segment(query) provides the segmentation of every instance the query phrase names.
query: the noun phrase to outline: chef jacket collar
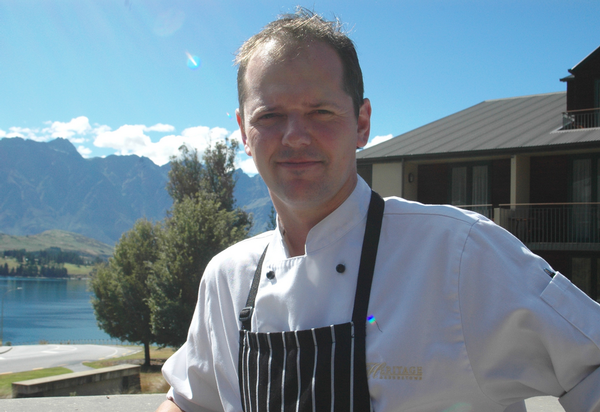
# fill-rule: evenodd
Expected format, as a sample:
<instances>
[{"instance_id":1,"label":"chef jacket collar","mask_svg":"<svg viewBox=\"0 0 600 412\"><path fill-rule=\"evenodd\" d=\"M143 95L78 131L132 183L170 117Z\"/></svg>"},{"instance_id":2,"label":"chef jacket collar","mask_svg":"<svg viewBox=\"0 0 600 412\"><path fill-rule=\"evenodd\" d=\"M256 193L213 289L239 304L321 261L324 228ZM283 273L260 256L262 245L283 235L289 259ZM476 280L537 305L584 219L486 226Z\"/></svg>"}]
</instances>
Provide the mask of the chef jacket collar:
<instances>
[{"instance_id":1,"label":"chef jacket collar","mask_svg":"<svg viewBox=\"0 0 600 412\"><path fill-rule=\"evenodd\" d=\"M358 175L358 180L355 188L351 194L340 206L311 229L308 233L305 248L305 253L310 254L330 245L344 236L358 224L364 225L369 205L371 190L367 183ZM274 236L270 243L269 250L266 257L268 261L285 259L290 256L283 238L278 219L277 221L277 230L274 231Z\"/></svg>"}]
</instances>

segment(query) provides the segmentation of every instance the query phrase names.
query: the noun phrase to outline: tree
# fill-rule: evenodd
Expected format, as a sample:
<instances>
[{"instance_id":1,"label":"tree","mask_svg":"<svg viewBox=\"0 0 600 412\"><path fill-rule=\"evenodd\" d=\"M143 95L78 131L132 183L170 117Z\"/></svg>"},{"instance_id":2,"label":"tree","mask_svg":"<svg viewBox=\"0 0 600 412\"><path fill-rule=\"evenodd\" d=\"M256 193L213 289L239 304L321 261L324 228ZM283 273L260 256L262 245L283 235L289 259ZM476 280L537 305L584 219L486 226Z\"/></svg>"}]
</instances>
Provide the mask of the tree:
<instances>
[{"instance_id":1,"label":"tree","mask_svg":"<svg viewBox=\"0 0 600 412\"><path fill-rule=\"evenodd\" d=\"M204 166L200 165L197 152L180 148L181 158L171 159L172 172L169 176L169 192L173 198L174 202L166 220L160 258L153 267L152 277L148 280L152 290L149 302L152 313L152 324L156 342L163 345L180 346L185 342L188 329L196 303L199 283L206 266L212 257L227 247L245 238L251 226L251 217L241 209L235 209L233 190L235 186L234 171L234 161L238 145L225 139L206 150L203 156ZM190 183L199 176L198 184Z\"/></svg>"},{"instance_id":2,"label":"tree","mask_svg":"<svg viewBox=\"0 0 600 412\"><path fill-rule=\"evenodd\" d=\"M277 226L277 217L276 212L273 206L271 206L271 208L269 216L268 224L266 228L268 230L275 230Z\"/></svg>"},{"instance_id":3,"label":"tree","mask_svg":"<svg viewBox=\"0 0 600 412\"><path fill-rule=\"evenodd\" d=\"M145 219L139 219L131 230L123 235L115 247L114 255L107 264L99 265L91 281L91 286L95 296L92 303L99 326L112 337L144 345L145 360L144 367L150 367L150 344L155 341L150 322L150 308L148 304L150 293L147 281L152 265L158 259L159 251L159 239L162 230L160 224L155 224Z\"/></svg>"},{"instance_id":4,"label":"tree","mask_svg":"<svg viewBox=\"0 0 600 412\"><path fill-rule=\"evenodd\" d=\"M235 206L234 190L236 182L234 174L235 170L235 159L239 145L237 141L226 139L216 143L205 151L202 157L202 165L197 149L191 150L183 144L179 149L180 153L179 157L173 155L170 160L169 182L167 184L167 190L174 202L180 201L187 197L193 197L200 192L204 192L219 201L222 208L228 211L234 210ZM243 210L239 209L240 214L244 214ZM245 223L250 223L248 215L246 217L249 221Z\"/></svg>"},{"instance_id":5,"label":"tree","mask_svg":"<svg viewBox=\"0 0 600 412\"><path fill-rule=\"evenodd\" d=\"M226 138L224 142L218 142L212 147L205 151L203 158L205 167L203 175L203 188L205 192L214 194L221 204L221 207L228 211L232 211L235 205L235 201L233 193L236 182L234 177L235 167L234 163L237 150L239 146L237 141L230 141Z\"/></svg>"},{"instance_id":6,"label":"tree","mask_svg":"<svg viewBox=\"0 0 600 412\"><path fill-rule=\"evenodd\" d=\"M149 302L152 312L152 325L157 344L180 347L185 341L197 299L198 288L201 277L210 259L226 247L245 238L248 232L248 226L242 227L237 226L239 219L237 211L227 211L220 207L220 203L203 192L174 204L170 216L166 221L160 259L154 266L152 276L149 281L152 291Z\"/></svg>"},{"instance_id":7,"label":"tree","mask_svg":"<svg viewBox=\"0 0 600 412\"><path fill-rule=\"evenodd\" d=\"M204 174L202 165L200 162L197 150L190 151L187 146L183 145L179 147L180 157L173 156L169 159L171 168L168 174L169 180L167 184L167 192L174 202L181 201L186 197L193 196L202 190L202 184Z\"/></svg>"}]
</instances>

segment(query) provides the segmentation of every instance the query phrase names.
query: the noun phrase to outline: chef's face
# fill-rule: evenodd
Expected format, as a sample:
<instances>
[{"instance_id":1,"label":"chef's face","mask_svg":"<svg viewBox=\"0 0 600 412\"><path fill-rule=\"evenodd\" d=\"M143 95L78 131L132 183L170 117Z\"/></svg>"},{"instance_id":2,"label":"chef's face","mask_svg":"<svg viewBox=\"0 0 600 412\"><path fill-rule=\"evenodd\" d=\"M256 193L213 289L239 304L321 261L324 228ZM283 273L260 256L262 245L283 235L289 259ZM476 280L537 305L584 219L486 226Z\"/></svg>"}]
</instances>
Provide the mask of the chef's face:
<instances>
[{"instance_id":1,"label":"chef's face","mask_svg":"<svg viewBox=\"0 0 600 412\"><path fill-rule=\"evenodd\" d=\"M273 60L269 53L269 48L277 45L267 44L252 57L248 64L245 76L246 97L243 103L243 120L238 112L237 116L246 153L253 158L257 168L267 185L276 206L282 203L295 208L318 208L329 211L334 209L350 195L356 184L356 170L355 151L367 143L370 129L370 102L366 99L356 116L351 96L342 89L343 70L341 60L331 47L323 43L313 43L284 59Z\"/></svg>"}]
</instances>

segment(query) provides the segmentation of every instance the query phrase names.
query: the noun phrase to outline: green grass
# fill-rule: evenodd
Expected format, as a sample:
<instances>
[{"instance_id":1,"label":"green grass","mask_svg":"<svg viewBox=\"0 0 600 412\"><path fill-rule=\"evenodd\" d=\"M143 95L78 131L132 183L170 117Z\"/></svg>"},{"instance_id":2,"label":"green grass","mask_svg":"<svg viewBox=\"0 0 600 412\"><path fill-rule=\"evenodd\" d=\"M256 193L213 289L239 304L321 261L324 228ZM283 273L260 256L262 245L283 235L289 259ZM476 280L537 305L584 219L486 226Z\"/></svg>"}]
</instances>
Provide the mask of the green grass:
<instances>
[{"instance_id":1,"label":"green grass","mask_svg":"<svg viewBox=\"0 0 600 412\"><path fill-rule=\"evenodd\" d=\"M3 265L8 264L9 271L10 270L14 268L15 270L19 265L19 263L13 258L5 258L0 256L0 265L5 266Z\"/></svg>"},{"instance_id":2,"label":"green grass","mask_svg":"<svg viewBox=\"0 0 600 412\"><path fill-rule=\"evenodd\" d=\"M35 251L44 250L51 247L58 247L65 251L75 251L85 256L94 257L98 256L103 258L107 258L113 254L113 246L105 244L96 240L77 234L59 230L49 230L36 235L22 236L13 236L0 233L0 251L25 249L30 252Z\"/></svg>"},{"instance_id":3,"label":"green grass","mask_svg":"<svg viewBox=\"0 0 600 412\"><path fill-rule=\"evenodd\" d=\"M68 275L70 276L74 276L78 277L83 276L89 276L92 271L94 267L95 266L89 265L78 265L69 263L65 263L64 266L67 270Z\"/></svg>"},{"instance_id":4,"label":"green grass","mask_svg":"<svg viewBox=\"0 0 600 412\"><path fill-rule=\"evenodd\" d=\"M140 376L142 393L166 393L169 388L160 371L162 364L176 351L171 348L163 348L151 347L151 365L150 369L141 371ZM0 374L0 398L10 398L12 395L12 383L27 380L59 375L72 372L70 369L59 367L24 372ZM84 365L97 369L122 364L143 364L144 360L144 356L143 347L134 347L131 349L140 348L139 352L126 356L91 362L84 362Z\"/></svg>"},{"instance_id":5,"label":"green grass","mask_svg":"<svg viewBox=\"0 0 600 412\"><path fill-rule=\"evenodd\" d=\"M169 386L164 379L160 370L165 361L176 351L172 348L163 348L151 347L150 351L151 361L151 365L149 369L142 368L140 375L142 393L167 393ZM140 351L133 354L121 357L91 362L85 362L84 365L94 368L100 368L129 363L130 364L143 364L144 360L144 354L143 347L139 347Z\"/></svg>"},{"instance_id":6,"label":"green grass","mask_svg":"<svg viewBox=\"0 0 600 412\"><path fill-rule=\"evenodd\" d=\"M42 369L24 372L0 374L0 398L10 398L12 395L12 383L33 379L35 379L64 374L73 372L71 370L61 367Z\"/></svg>"}]
</instances>

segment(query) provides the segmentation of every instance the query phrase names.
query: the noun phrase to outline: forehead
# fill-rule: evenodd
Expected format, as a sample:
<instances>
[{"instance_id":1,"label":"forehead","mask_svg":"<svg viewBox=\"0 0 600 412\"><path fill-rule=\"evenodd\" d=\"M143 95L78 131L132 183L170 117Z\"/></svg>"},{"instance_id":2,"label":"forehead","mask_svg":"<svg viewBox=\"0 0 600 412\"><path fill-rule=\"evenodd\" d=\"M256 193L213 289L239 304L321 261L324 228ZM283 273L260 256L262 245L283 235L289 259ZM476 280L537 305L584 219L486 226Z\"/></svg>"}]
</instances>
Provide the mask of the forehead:
<instances>
[{"instance_id":1,"label":"forehead","mask_svg":"<svg viewBox=\"0 0 600 412\"><path fill-rule=\"evenodd\" d=\"M304 86L312 84L324 87L334 87L340 90L343 88L343 66L340 58L335 50L330 46L321 42L312 42L304 44L284 44L280 41L270 40L260 47L249 60L244 77L245 89L251 93L266 85L285 84L291 85L296 84L304 84Z\"/></svg>"}]
</instances>

